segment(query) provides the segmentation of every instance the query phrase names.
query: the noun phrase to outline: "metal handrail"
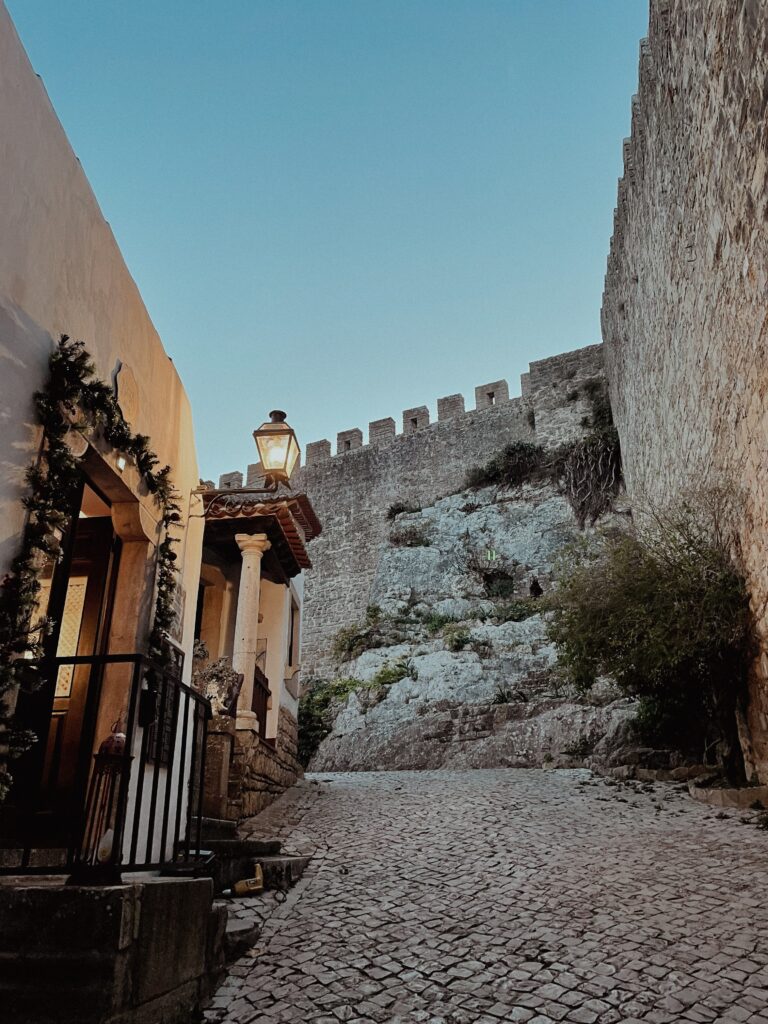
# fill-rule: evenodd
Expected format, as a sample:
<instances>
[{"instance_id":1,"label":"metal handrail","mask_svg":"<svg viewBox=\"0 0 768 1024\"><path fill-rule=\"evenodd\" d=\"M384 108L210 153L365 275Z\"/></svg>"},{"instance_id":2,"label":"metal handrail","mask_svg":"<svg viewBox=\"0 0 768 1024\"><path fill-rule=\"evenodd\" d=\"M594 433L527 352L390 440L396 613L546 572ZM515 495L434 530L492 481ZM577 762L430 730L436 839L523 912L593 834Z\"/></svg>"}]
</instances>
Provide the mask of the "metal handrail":
<instances>
[{"instance_id":1,"label":"metal handrail","mask_svg":"<svg viewBox=\"0 0 768 1024\"><path fill-rule=\"evenodd\" d=\"M21 864L0 870L47 872L71 869L72 880L115 882L122 870L153 870L177 858L194 858L200 852L206 729L211 713L209 701L181 680L176 666L160 665L140 652L102 655L78 655L41 659L38 663L49 684L44 688L49 700L62 666L88 667L72 797L73 817L64 859L52 864L41 864L43 851L33 842L12 844L22 851ZM96 736L102 699L112 685L124 687L116 703L126 709L124 734L117 732L102 738ZM108 669L120 665L133 665L129 679L110 680Z\"/></svg>"}]
</instances>

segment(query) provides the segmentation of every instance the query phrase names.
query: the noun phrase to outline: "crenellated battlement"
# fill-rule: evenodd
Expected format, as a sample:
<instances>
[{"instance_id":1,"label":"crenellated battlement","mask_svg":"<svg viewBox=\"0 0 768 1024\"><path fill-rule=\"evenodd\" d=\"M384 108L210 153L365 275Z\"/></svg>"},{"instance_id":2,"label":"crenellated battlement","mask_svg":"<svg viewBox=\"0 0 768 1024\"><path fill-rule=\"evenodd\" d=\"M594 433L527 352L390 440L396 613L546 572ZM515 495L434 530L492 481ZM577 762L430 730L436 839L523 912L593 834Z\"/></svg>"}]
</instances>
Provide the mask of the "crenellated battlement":
<instances>
[{"instance_id":1,"label":"crenellated battlement","mask_svg":"<svg viewBox=\"0 0 768 1024\"><path fill-rule=\"evenodd\" d=\"M508 381L501 379L474 387L474 408L467 411L462 393L437 398L437 417L433 421L427 405L407 409L402 412L399 434L395 418L388 417L368 422L367 444L362 429L356 427L337 432L335 450L329 438L310 442L305 447L302 472L357 454L417 443L422 438L430 450L432 459L441 459L444 445L451 450L451 462L455 453L457 436L498 436L499 446L515 438L552 444L572 437L580 431L580 422L589 413L586 392L578 393L578 382L603 375L603 345L597 344L529 363L529 371L521 375L521 395L510 398ZM218 482L221 488L236 489L243 486L258 486L264 474L259 463L248 465L245 477L239 472L224 473ZM433 475L438 480L442 475L442 467L433 463Z\"/></svg>"},{"instance_id":2,"label":"crenellated battlement","mask_svg":"<svg viewBox=\"0 0 768 1024\"><path fill-rule=\"evenodd\" d=\"M313 568L306 577L302 659L310 672L321 664L338 629L363 617L381 548L388 535L387 509L394 503L405 502L419 508L464 488L468 470L484 464L508 444L521 441L551 446L583 436L593 413L594 383L604 381L603 346L598 344L533 362L521 379L521 395L510 398L506 380L493 381L474 388L474 408L467 410L462 393L438 398L434 420L426 404L404 410L398 423L392 416L370 421L366 438L358 426L337 433L335 454L329 438L310 442L305 449L305 464L294 474L293 489L307 492L323 525L323 534L310 545ZM228 473L221 478L221 487L241 487L244 481L241 473ZM246 485L258 485L261 466L248 466Z\"/></svg>"},{"instance_id":3,"label":"crenellated battlement","mask_svg":"<svg viewBox=\"0 0 768 1024\"><path fill-rule=\"evenodd\" d=\"M437 420L431 421L429 406L423 405L402 411L401 432L397 432L395 419L389 417L369 422L367 446L362 430L358 427L337 432L335 454L330 440L326 439L307 443L304 464L309 467L323 461L371 446L384 446L426 430L446 421L467 417L506 405L510 411L525 413L535 405L534 396L542 390L573 379L577 374L582 377L602 372L602 346L595 345L530 363L528 372L521 376L521 396L510 398L508 381L501 379L474 387L474 408L466 411L463 393L437 398Z\"/></svg>"}]
</instances>

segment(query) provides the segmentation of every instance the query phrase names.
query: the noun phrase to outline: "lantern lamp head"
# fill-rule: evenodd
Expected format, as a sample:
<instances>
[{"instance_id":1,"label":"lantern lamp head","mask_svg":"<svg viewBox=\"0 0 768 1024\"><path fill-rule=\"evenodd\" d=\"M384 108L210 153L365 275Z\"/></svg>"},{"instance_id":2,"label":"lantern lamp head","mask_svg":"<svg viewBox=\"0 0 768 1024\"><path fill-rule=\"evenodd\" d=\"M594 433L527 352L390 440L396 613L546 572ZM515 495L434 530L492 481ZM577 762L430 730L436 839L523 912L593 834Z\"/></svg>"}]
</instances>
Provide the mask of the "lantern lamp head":
<instances>
[{"instance_id":1,"label":"lantern lamp head","mask_svg":"<svg viewBox=\"0 0 768 1024\"><path fill-rule=\"evenodd\" d=\"M300 454L300 449L294 431L286 421L286 414L278 409L270 412L270 421L263 423L253 434L261 463L264 469L266 486L276 488L281 483L287 486Z\"/></svg>"}]
</instances>

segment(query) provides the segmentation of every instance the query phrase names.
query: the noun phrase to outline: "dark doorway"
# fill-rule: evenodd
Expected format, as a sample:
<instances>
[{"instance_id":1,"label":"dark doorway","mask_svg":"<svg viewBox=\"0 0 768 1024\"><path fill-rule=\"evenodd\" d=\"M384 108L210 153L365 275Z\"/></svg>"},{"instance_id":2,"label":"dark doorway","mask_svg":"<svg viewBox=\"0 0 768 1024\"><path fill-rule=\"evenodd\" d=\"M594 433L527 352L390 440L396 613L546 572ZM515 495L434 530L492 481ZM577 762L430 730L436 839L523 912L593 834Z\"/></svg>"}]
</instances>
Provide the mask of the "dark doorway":
<instances>
[{"instance_id":1,"label":"dark doorway","mask_svg":"<svg viewBox=\"0 0 768 1024\"><path fill-rule=\"evenodd\" d=\"M51 561L43 575L39 611L47 615L53 628L46 640L42 667L43 685L33 694L19 694L16 719L39 738L30 751L16 763L15 782L9 801L16 809L13 832L41 845L68 846L77 827L92 756L92 736L99 704L100 677L98 664L71 664L64 660L107 653L112 606L121 545L113 530L110 503L84 480L78 510L61 545L62 557L58 562Z\"/></svg>"}]
</instances>

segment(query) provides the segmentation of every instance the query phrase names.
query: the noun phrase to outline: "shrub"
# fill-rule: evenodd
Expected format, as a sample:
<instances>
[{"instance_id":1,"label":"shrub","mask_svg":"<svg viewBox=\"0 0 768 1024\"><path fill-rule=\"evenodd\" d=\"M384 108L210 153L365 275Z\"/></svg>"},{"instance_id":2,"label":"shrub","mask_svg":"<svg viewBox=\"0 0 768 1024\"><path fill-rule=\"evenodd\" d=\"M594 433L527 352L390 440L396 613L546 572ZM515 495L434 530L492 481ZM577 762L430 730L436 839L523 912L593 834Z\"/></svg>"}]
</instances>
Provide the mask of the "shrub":
<instances>
[{"instance_id":1,"label":"shrub","mask_svg":"<svg viewBox=\"0 0 768 1024\"><path fill-rule=\"evenodd\" d=\"M500 705L512 703L525 703L528 699L527 695L524 691L501 685L496 688L494 696L491 700L491 704L496 705Z\"/></svg>"},{"instance_id":2,"label":"shrub","mask_svg":"<svg viewBox=\"0 0 768 1024\"><path fill-rule=\"evenodd\" d=\"M416 677L413 673L413 668L408 659L403 656L394 661L385 663L375 674L370 683L371 687L389 686L400 681L405 678L410 676L415 679Z\"/></svg>"},{"instance_id":3,"label":"shrub","mask_svg":"<svg viewBox=\"0 0 768 1024\"><path fill-rule=\"evenodd\" d=\"M455 625L446 628L444 632L444 641L448 650L455 652L463 651L471 642L471 635L468 629Z\"/></svg>"},{"instance_id":4,"label":"shrub","mask_svg":"<svg viewBox=\"0 0 768 1024\"><path fill-rule=\"evenodd\" d=\"M401 499L392 503L389 507L386 513L386 517L389 521L393 521L396 517L402 514L421 512L421 507L415 504L403 502Z\"/></svg>"},{"instance_id":5,"label":"shrub","mask_svg":"<svg viewBox=\"0 0 768 1024\"><path fill-rule=\"evenodd\" d=\"M593 432L582 439L564 447L554 454L551 461L552 475L558 482L573 511L580 529L584 528L588 522L593 526L599 517L612 509L614 499L621 489L623 478L618 432L612 426Z\"/></svg>"},{"instance_id":6,"label":"shrub","mask_svg":"<svg viewBox=\"0 0 768 1024\"><path fill-rule=\"evenodd\" d=\"M360 656L365 651L385 646L385 639L377 623L366 622L362 625L355 625L341 629L336 635L333 641L332 648L333 655L340 661L349 661Z\"/></svg>"},{"instance_id":7,"label":"shrub","mask_svg":"<svg viewBox=\"0 0 768 1024\"><path fill-rule=\"evenodd\" d=\"M447 626L457 621L454 617L435 612L433 612L422 618L422 623L427 632L431 635L439 633Z\"/></svg>"},{"instance_id":8,"label":"shrub","mask_svg":"<svg viewBox=\"0 0 768 1024\"><path fill-rule=\"evenodd\" d=\"M310 685L299 701L298 716L298 758L302 766L306 767L322 741L332 730L333 722L342 703L353 692L363 685L360 680L353 678L339 678L329 681L319 680Z\"/></svg>"},{"instance_id":9,"label":"shrub","mask_svg":"<svg viewBox=\"0 0 768 1024\"><path fill-rule=\"evenodd\" d=\"M624 693L640 698L635 730L643 739L672 744L706 763L715 758L734 781L743 780L743 765L736 724L736 712L746 688L746 672L751 649L748 596L743 575L730 559L723 529L724 509L722 495L712 492L664 513L650 510L637 534L614 533L583 541L564 552L557 569L558 589L548 600L553 613L548 632L559 649L561 663L580 692L588 691L600 675L612 676Z\"/></svg>"},{"instance_id":10,"label":"shrub","mask_svg":"<svg viewBox=\"0 0 768 1024\"><path fill-rule=\"evenodd\" d=\"M427 529L426 524L409 524L392 531L390 537L390 541L394 546L403 547L413 547L430 546L431 541L427 533Z\"/></svg>"},{"instance_id":11,"label":"shrub","mask_svg":"<svg viewBox=\"0 0 768 1024\"><path fill-rule=\"evenodd\" d=\"M508 445L483 466L470 469L466 478L466 487L472 489L495 485L514 487L541 477L545 462L545 454L543 446L521 441L517 441Z\"/></svg>"}]
</instances>

